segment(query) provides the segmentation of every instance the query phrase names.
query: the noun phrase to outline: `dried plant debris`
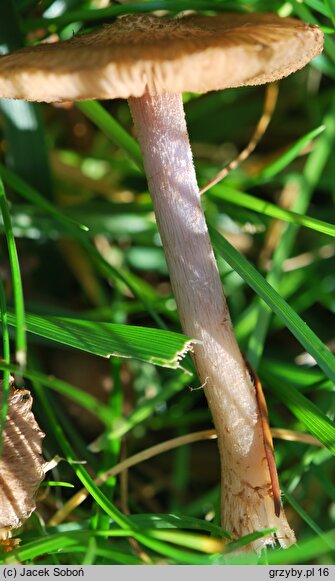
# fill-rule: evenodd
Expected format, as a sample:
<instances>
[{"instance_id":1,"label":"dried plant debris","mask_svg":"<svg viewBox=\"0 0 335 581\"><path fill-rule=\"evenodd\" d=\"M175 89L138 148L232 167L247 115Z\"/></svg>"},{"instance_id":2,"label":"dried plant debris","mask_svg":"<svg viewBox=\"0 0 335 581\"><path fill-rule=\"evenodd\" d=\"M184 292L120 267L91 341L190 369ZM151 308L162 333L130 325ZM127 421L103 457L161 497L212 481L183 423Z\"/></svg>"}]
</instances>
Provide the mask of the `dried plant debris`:
<instances>
[{"instance_id":1,"label":"dried plant debris","mask_svg":"<svg viewBox=\"0 0 335 581\"><path fill-rule=\"evenodd\" d=\"M3 437L3 446L0 458L0 539L8 539L11 530L20 527L36 508L35 497L38 487L45 475L46 464L42 455L42 440L44 436L37 423L31 410L33 400L28 390L16 389L12 383L8 399L8 409ZM1 381L0 388L0 402L2 402L3 385Z\"/></svg>"}]
</instances>

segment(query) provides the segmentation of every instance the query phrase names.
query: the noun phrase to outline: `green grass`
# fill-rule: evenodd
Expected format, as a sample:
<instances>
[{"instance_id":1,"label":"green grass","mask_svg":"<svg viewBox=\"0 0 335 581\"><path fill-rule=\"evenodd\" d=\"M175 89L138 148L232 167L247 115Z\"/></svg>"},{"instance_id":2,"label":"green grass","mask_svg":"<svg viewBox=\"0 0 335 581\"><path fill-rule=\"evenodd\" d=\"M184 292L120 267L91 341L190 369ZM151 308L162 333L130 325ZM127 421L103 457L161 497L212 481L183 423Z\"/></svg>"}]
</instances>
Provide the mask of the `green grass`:
<instances>
[{"instance_id":1,"label":"green grass","mask_svg":"<svg viewBox=\"0 0 335 581\"><path fill-rule=\"evenodd\" d=\"M16 360L23 369L26 366L27 352L26 327L25 322L25 309L21 275L16 245L12 227L9 208L3 185L0 178L0 208L2 215L7 242L13 288L13 296L15 308L16 322L16 343L15 350ZM3 310L4 314L8 315Z\"/></svg>"},{"instance_id":2,"label":"green grass","mask_svg":"<svg viewBox=\"0 0 335 581\"><path fill-rule=\"evenodd\" d=\"M326 34L325 51L311 65L280 83L278 103L266 135L248 160L202 197L235 330L242 350L259 374L265 391L272 426L311 434L325 446L321 448L296 441L275 441L275 451L285 507L300 544L287 550L268 550L266 555L237 554L233 551L268 531L233 541L220 526L219 463L216 442L201 441L151 457L99 486L95 481L102 474L127 458L171 439L212 428L212 421L189 354L178 362L189 340L182 333L144 175L140 150L133 134L131 116L124 101L83 102L67 109L43 104L17 110L12 102L0 103L1 314L2 344L0 367L8 395L10 372L34 394L34 413L46 437L43 444L46 458L62 458L41 487L36 511L15 535L22 541L12 553L0 552L0 563L49 564L262 564L334 564L335 522L334 455L335 451L334 400L335 360L326 343L334 350L335 230L335 88L334 1L326 0L289 1L164 0L115 4L98 10L92 1L64 0L61 15L47 19L38 0L12 0L0 27L0 44L8 45L8 30L13 47L30 44L55 32L65 39L86 26L99 26L122 14L166 9L175 14L189 8L212 14L227 10L275 11L321 25ZM199 183L203 185L244 148L262 112L264 88L254 87L202 95L186 95L185 108ZM89 494L64 520L53 525L51 518L84 487ZM29 131L18 131L20 115L30 119ZM6 411L6 394L1 411L2 428ZM15 116L15 128L7 122ZM139 550L129 540L136 539Z\"/></svg>"}]
</instances>

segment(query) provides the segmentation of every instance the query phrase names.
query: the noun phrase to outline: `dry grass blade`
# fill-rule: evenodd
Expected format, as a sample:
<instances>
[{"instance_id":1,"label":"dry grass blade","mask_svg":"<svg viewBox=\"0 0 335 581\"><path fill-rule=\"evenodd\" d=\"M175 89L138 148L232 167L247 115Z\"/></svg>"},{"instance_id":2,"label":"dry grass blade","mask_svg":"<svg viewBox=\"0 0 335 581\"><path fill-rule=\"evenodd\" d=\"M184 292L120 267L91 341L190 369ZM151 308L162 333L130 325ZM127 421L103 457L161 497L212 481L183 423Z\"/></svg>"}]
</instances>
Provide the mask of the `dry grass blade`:
<instances>
[{"instance_id":1,"label":"dry grass blade","mask_svg":"<svg viewBox=\"0 0 335 581\"><path fill-rule=\"evenodd\" d=\"M116 476L124 471L137 464L165 452L180 446L208 439L216 439L217 435L215 429L209 429L180 436L151 447L125 459L102 474L94 480L95 484L99 486L114 476ZM65 520L72 511L76 508L89 496L89 492L86 488L82 488L67 501L53 516L48 522L48 526L56 526ZM315 438L309 434L301 433L286 429L276 428L272 428L271 433L274 438L282 439L290 441L295 441L322 447L322 444Z\"/></svg>"},{"instance_id":2,"label":"dry grass blade","mask_svg":"<svg viewBox=\"0 0 335 581\"><path fill-rule=\"evenodd\" d=\"M12 385L8 401L8 412L4 431L3 446L0 462L0 538L5 539L10 535L10 531L19 527L28 518L35 508L35 495L38 487L45 475L45 462L42 455L42 440L44 436L39 427L31 410L32 404L32 398L29 390L18 390ZM2 382L0 388L0 404L2 399Z\"/></svg>"},{"instance_id":3,"label":"dry grass blade","mask_svg":"<svg viewBox=\"0 0 335 581\"><path fill-rule=\"evenodd\" d=\"M281 428L272 428L271 431L272 437L275 438L288 441L297 442L303 443L320 447L323 447L323 444L316 438L310 434L306 433L302 433L287 429Z\"/></svg>"},{"instance_id":4,"label":"dry grass blade","mask_svg":"<svg viewBox=\"0 0 335 581\"><path fill-rule=\"evenodd\" d=\"M215 177L206 184L200 191L201 194L205 193L209 189L227 176L231 171L236 169L242 162L246 160L255 149L257 145L263 136L271 120L277 102L278 92L278 87L277 83L272 83L268 85L267 84L263 112L258 122L254 132L247 146L240 152L236 158L232 160L229 164L217 173Z\"/></svg>"}]
</instances>

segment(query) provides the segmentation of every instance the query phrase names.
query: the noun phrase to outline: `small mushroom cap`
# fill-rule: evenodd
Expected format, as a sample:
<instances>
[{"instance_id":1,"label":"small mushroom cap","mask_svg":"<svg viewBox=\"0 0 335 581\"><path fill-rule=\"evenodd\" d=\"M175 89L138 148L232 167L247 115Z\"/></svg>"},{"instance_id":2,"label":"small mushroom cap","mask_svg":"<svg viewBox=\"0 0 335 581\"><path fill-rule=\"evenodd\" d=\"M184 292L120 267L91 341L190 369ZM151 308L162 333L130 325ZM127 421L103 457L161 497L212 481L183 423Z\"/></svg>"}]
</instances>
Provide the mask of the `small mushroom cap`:
<instances>
[{"instance_id":1,"label":"small mushroom cap","mask_svg":"<svg viewBox=\"0 0 335 581\"><path fill-rule=\"evenodd\" d=\"M115 23L102 27L99 31L75 37L70 40L52 44L42 44L36 47L23 49L0 58L0 97L50 102L72 100L141 97L147 90L152 94L191 92L204 92L248 85L262 84L282 78L303 67L323 49L323 35L319 28L291 18L281 18L273 14L236 14L226 13L215 16L205 16L193 15L175 19L161 18L149 15L136 15L119 18Z\"/></svg>"}]
</instances>

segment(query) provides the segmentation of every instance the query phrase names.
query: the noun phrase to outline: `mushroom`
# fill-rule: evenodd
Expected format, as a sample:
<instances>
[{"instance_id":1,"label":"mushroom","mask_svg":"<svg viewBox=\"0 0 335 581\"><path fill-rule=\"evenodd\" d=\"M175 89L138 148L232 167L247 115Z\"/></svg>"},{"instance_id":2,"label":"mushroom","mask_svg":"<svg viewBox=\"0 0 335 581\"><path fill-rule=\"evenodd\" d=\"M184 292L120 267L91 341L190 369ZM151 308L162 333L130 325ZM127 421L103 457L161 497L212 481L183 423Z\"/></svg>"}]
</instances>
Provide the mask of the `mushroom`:
<instances>
[{"instance_id":1,"label":"mushroom","mask_svg":"<svg viewBox=\"0 0 335 581\"><path fill-rule=\"evenodd\" d=\"M283 548L296 541L280 504L280 495L273 461L272 442L263 435L266 412L262 398L256 396L257 379L248 370L235 338L203 212L188 137L181 95L183 91L199 92L266 83L286 76L303 67L322 50L323 35L317 27L289 18L284 19L272 14L225 14L215 16L191 15L174 19L143 15L123 17L95 32L66 41L24 49L0 58L0 97L51 102L72 100L128 98L130 107L143 155L145 170L169 270L172 287L184 332L198 341L194 348L193 358L210 407L217 432L222 469L222 525L237 538L248 533L274 527L278 532L253 542L251 547L257 551L278 539Z\"/></svg>"}]
</instances>

